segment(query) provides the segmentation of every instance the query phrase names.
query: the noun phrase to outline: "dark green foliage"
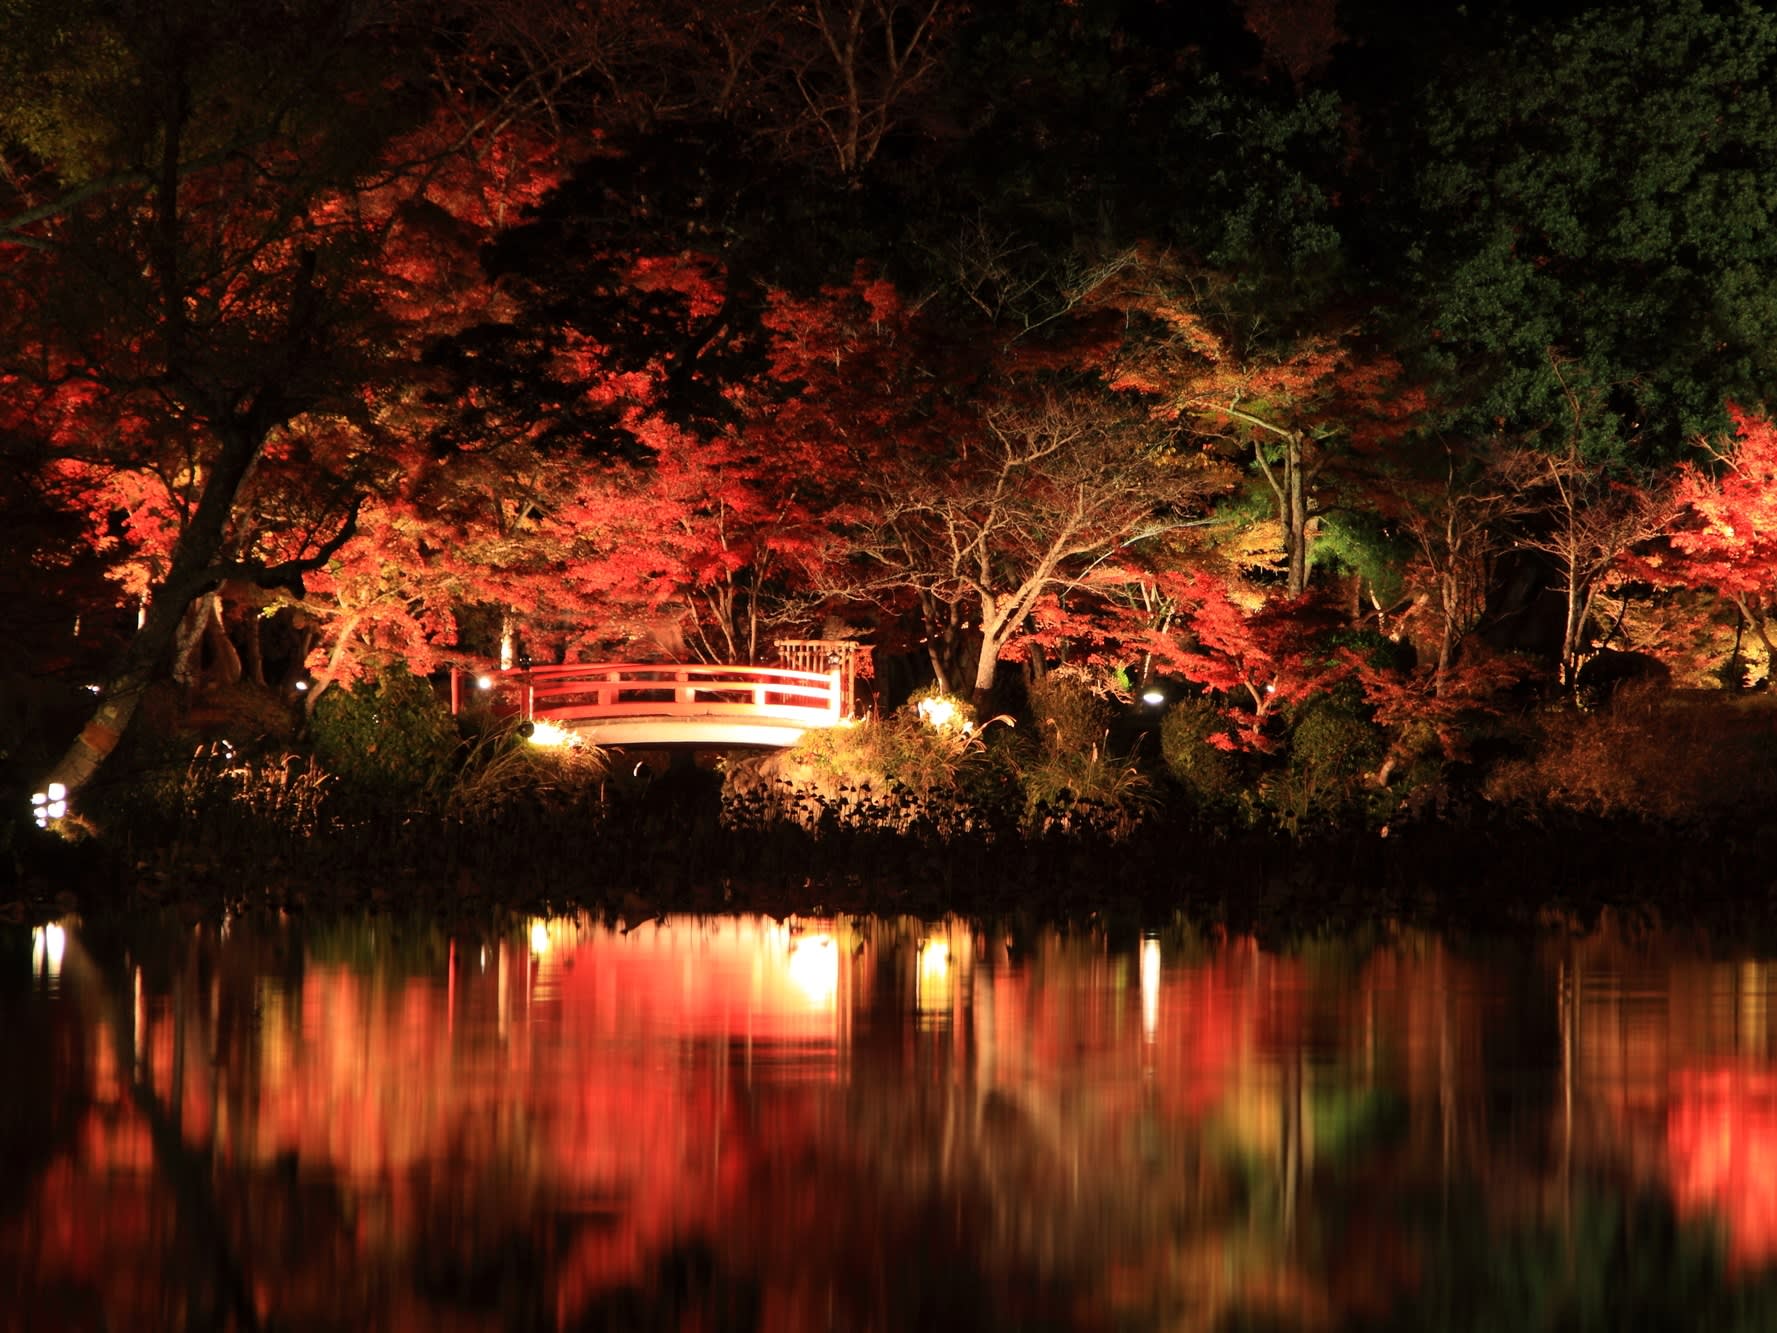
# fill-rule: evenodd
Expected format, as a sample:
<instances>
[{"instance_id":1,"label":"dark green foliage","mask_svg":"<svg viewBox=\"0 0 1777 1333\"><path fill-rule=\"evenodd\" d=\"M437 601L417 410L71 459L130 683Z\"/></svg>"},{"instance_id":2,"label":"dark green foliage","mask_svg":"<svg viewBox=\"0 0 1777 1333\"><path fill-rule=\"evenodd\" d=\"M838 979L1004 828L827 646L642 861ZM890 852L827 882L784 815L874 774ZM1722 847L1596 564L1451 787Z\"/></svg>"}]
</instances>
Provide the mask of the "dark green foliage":
<instances>
[{"instance_id":1,"label":"dark green foliage","mask_svg":"<svg viewBox=\"0 0 1777 1333\"><path fill-rule=\"evenodd\" d=\"M1227 733L1228 722L1221 709L1207 699L1184 699L1167 711L1161 723L1161 748L1167 770L1201 812L1212 815L1230 813L1239 806L1244 787L1242 765L1235 755L1213 743L1210 737Z\"/></svg>"},{"instance_id":2,"label":"dark green foliage","mask_svg":"<svg viewBox=\"0 0 1777 1333\"><path fill-rule=\"evenodd\" d=\"M1464 72L1425 89L1419 194L1424 211L1410 247L1426 302L1419 335L1458 413L1472 426L1563 440L1571 425L1569 388L1586 404L1582 444L1591 456L1670 457L1688 440L1723 427L1723 400L1763 400L1777 390L1777 231L1769 227L1771 173L1777 170L1777 17L1761 6L1713 6L1698 0L1642 0L1519 31L1502 49L1476 51Z\"/></svg>"},{"instance_id":3,"label":"dark green foliage","mask_svg":"<svg viewBox=\"0 0 1777 1333\"><path fill-rule=\"evenodd\" d=\"M402 799L444 784L460 744L454 720L429 683L398 667L350 689L332 689L319 700L308 729L317 759L328 772L368 795Z\"/></svg>"},{"instance_id":4,"label":"dark green foliage","mask_svg":"<svg viewBox=\"0 0 1777 1333\"><path fill-rule=\"evenodd\" d=\"M1285 831L1296 835L1315 827L1336 826L1362 817L1367 779L1381 761L1385 746L1384 734L1370 722L1358 691L1347 684L1303 703L1292 721L1285 764L1260 784L1261 798Z\"/></svg>"},{"instance_id":5,"label":"dark green foliage","mask_svg":"<svg viewBox=\"0 0 1777 1333\"><path fill-rule=\"evenodd\" d=\"M1676 1217L1669 1199L1645 1194L1619 1198L1580 1186L1559 1223L1534 1216L1504 1225L1477 1193L1453 1199L1447 1188L1442 1195L1400 1197L1393 1203L1404 1227L1439 1239L1423 1247L1427 1267L1420 1281L1386 1317L1366 1320L1368 1328L1417 1331L1527 1329L1657 1330L1683 1328L1748 1331L1769 1326L1770 1277L1754 1272L1732 1275L1716 1229Z\"/></svg>"},{"instance_id":6,"label":"dark green foliage","mask_svg":"<svg viewBox=\"0 0 1777 1333\"><path fill-rule=\"evenodd\" d=\"M1338 99L1323 91L1294 97L1244 89L1210 76L1197 82L1178 104L1168 129L1173 151L1168 157L1180 174L1174 197L1185 202L1173 219L1173 233L1191 256L1229 278L1220 288L1221 318L1245 353L1307 332L1320 323L1350 277L1344 270L1344 246L1334 205L1346 156Z\"/></svg>"},{"instance_id":7,"label":"dark green foliage","mask_svg":"<svg viewBox=\"0 0 1777 1333\"><path fill-rule=\"evenodd\" d=\"M1344 569L1360 576L1369 595L1386 608L1399 599L1404 587L1403 571L1413 552L1400 534L1375 514L1356 509L1340 509L1321 514L1319 530L1309 552L1310 567Z\"/></svg>"}]
</instances>

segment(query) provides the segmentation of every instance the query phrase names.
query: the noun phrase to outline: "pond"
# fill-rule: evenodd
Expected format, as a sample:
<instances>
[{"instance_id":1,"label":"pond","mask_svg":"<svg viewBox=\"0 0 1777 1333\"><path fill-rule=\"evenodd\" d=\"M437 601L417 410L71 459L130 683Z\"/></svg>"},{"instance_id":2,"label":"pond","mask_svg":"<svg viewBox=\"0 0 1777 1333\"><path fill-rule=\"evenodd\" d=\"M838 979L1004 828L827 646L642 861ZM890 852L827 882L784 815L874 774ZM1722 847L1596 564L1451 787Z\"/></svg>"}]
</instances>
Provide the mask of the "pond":
<instances>
[{"instance_id":1,"label":"pond","mask_svg":"<svg viewBox=\"0 0 1777 1333\"><path fill-rule=\"evenodd\" d=\"M1773 1327L1777 1316L1777 960L1676 932L1612 929L1473 939L1384 925L1354 934L1267 942L1174 924L1148 932L948 919L672 917L627 923L560 917L451 929L383 916L327 920L271 916L2 928L0 984L7 1090L0 1098L0 1329L196 1328L832 1330Z\"/></svg>"}]
</instances>

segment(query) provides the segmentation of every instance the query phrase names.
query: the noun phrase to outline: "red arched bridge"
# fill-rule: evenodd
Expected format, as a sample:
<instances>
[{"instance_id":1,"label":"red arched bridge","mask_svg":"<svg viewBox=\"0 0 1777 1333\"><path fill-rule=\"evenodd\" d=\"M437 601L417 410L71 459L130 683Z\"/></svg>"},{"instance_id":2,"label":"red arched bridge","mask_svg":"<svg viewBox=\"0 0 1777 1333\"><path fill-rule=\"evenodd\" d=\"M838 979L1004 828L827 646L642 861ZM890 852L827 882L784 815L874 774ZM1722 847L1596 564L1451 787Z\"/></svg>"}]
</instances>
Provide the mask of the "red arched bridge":
<instances>
[{"instance_id":1,"label":"red arched bridge","mask_svg":"<svg viewBox=\"0 0 1777 1333\"><path fill-rule=\"evenodd\" d=\"M520 715L526 722L551 724L601 746L643 745L788 746L807 730L835 726L851 714L851 676L845 665L837 662L824 672L780 666L685 665L652 663L590 663L508 669L470 677L452 672L452 707L459 709L470 686L489 696L496 710Z\"/></svg>"}]
</instances>

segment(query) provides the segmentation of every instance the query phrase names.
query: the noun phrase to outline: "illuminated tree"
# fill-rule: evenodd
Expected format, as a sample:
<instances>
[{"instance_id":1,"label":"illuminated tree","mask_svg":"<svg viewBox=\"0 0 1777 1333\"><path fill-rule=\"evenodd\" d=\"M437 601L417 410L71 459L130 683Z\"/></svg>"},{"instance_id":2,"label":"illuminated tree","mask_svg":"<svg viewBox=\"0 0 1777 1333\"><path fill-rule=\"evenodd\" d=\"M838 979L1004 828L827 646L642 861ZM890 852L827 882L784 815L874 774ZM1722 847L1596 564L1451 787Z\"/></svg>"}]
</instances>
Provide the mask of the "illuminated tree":
<instances>
[{"instance_id":1,"label":"illuminated tree","mask_svg":"<svg viewBox=\"0 0 1777 1333\"><path fill-rule=\"evenodd\" d=\"M1314 519L1329 506L1324 484L1330 470L1356 452L1371 451L1399 437L1424 405L1420 394L1402 387L1400 367L1387 355L1364 349L1354 329L1305 333L1292 338L1259 338L1241 330L1239 316L1223 300L1231 285L1215 274L1188 275L1167 259L1144 259L1110 285L1106 298L1141 322L1126 343L1118 368L1118 385L1151 395L1159 413L1177 418L1204 438L1225 441L1247 453L1279 523L1286 592L1295 597L1308 588Z\"/></svg>"},{"instance_id":2,"label":"illuminated tree","mask_svg":"<svg viewBox=\"0 0 1777 1333\"><path fill-rule=\"evenodd\" d=\"M1634 569L1668 585L1711 590L1730 600L1776 662L1777 652L1769 622L1777 602L1777 430L1767 417L1731 407L1735 433L1732 442L1714 452L1711 468L1687 462L1680 468L1671 492L1676 514L1669 537L1634 564Z\"/></svg>"},{"instance_id":3,"label":"illuminated tree","mask_svg":"<svg viewBox=\"0 0 1777 1333\"><path fill-rule=\"evenodd\" d=\"M116 744L151 677L168 665L189 607L230 578L295 591L351 537L359 503L352 466L334 470L312 440L350 434L354 458L375 453L401 425L389 414L391 388L410 372L421 337L462 317L440 268L473 255L475 219L450 209L469 136L430 117L426 72L391 32L367 27L350 3L319 0L279 10L279 21L193 3L142 14L100 6L30 6L0 56L13 76L0 111L9 206L0 228L0 261L10 296L1 376L38 419L43 447L89 473L88 494L128 515L129 580L147 596L142 626L109 676L93 718L51 776L78 790ZM256 510L277 510L278 477L295 477L310 494L333 491L332 519L273 552L259 548Z\"/></svg>"},{"instance_id":4,"label":"illuminated tree","mask_svg":"<svg viewBox=\"0 0 1777 1333\"><path fill-rule=\"evenodd\" d=\"M1209 739L1221 748L1266 750L1275 743L1273 720L1319 694L1353 672L1352 663L1325 643L1336 617L1324 603L1313 598L1281 596L1245 588L1223 575L1202 571L1162 574L1158 586L1177 609L1169 631L1152 633L1147 641L1159 666L1195 682L1224 701L1231 727Z\"/></svg>"}]
</instances>

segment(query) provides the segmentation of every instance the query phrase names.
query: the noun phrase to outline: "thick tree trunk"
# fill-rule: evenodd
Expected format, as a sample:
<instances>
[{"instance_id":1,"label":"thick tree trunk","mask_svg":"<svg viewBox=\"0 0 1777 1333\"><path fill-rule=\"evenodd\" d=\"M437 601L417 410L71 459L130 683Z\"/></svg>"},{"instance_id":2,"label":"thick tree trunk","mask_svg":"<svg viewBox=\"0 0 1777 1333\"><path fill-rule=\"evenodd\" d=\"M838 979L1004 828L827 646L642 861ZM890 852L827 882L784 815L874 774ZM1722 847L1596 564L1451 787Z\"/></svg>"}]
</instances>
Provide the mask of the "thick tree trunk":
<instances>
[{"instance_id":1,"label":"thick tree trunk","mask_svg":"<svg viewBox=\"0 0 1777 1333\"><path fill-rule=\"evenodd\" d=\"M152 592L141 626L128 645L118 667L101 690L99 702L85 726L46 777L46 783L61 783L71 798L85 787L116 747L134 717L143 695L157 674L168 667L187 608L217 582L215 569L239 492L257 457L264 432L250 422L234 421L218 431L221 446L192 519L176 543L168 576Z\"/></svg>"},{"instance_id":2,"label":"thick tree trunk","mask_svg":"<svg viewBox=\"0 0 1777 1333\"><path fill-rule=\"evenodd\" d=\"M976 666L970 700L978 720L987 718L992 710L994 686L998 662L1000 643L984 636Z\"/></svg>"}]
</instances>

